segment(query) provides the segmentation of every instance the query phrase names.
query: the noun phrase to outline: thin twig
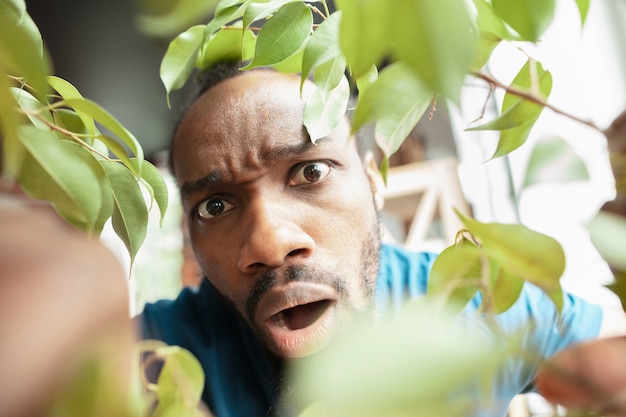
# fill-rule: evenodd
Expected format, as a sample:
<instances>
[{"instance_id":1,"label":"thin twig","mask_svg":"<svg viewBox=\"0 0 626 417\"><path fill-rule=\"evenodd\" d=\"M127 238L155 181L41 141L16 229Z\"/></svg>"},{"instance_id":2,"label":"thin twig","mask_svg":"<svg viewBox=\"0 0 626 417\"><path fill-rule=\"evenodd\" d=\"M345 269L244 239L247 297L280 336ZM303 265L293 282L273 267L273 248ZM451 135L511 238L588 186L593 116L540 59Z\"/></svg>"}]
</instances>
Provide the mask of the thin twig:
<instances>
[{"instance_id":1,"label":"thin twig","mask_svg":"<svg viewBox=\"0 0 626 417\"><path fill-rule=\"evenodd\" d=\"M472 75L487 82L488 83L493 86L504 90L508 93L519 97L549 109L556 113L592 128L602 133L603 131L596 124L591 121L585 120L564 111L548 103L544 100L526 91L516 88L512 86L508 86L489 75L483 72L473 72Z\"/></svg>"}]
</instances>

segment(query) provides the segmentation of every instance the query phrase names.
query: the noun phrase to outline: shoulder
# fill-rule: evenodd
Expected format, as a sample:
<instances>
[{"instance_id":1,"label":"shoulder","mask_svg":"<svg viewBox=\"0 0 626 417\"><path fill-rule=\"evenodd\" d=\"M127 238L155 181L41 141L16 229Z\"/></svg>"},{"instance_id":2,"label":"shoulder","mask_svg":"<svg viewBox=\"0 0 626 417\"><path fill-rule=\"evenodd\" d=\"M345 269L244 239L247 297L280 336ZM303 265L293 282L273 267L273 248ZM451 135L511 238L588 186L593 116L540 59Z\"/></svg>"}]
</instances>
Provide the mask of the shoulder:
<instances>
[{"instance_id":1,"label":"shoulder","mask_svg":"<svg viewBox=\"0 0 626 417\"><path fill-rule=\"evenodd\" d=\"M385 310L392 306L395 310L402 305L406 299L418 297L426 293L429 273L437 254L430 252L411 251L396 245L384 244L381 247L379 270L376 287L376 302L379 309Z\"/></svg>"}]
</instances>

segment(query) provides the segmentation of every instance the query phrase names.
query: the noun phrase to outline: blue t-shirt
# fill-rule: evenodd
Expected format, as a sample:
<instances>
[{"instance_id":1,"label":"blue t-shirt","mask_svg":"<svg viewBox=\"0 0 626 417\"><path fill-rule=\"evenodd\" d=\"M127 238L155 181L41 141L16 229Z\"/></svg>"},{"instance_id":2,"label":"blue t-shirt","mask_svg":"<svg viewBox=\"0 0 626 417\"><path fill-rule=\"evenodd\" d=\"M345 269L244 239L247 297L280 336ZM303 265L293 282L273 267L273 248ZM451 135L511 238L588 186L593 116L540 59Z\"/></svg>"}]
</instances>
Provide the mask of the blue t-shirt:
<instances>
[{"instance_id":1,"label":"blue t-shirt","mask_svg":"<svg viewBox=\"0 0 626 417\"><path fill-rule=\"evenodd\" d=\"M217 417L265 416L273 414L273 408L278 398L277 375L271 359L243 319L222 298L206 278L199 289L184 289L176 300L164 300L147 305L139 318L143 338L161 340L169 344L184 347L196 356L202 365L206 378L202 399ZM506 333L512 333L525 326L529 329L521 339L522 349L547 358L569 344L597 337L602 321L601 308L569 294L565 296L562 316L558 319L554 304L541 290L527 283L514 307L497 317L500 326ZM377 308L382 311L395 311L400 309L406 300L423 296L426 292L429 272L436 255L422 252L410 252L394 245L382 245L381 259L375 294ZM493 402L489 408L489 415L505 415L510 400L517 394L531 390L536 362L516 359L508 362L498 375L491 395ZM465 314L472 317L481 325L479 315L473 314L481 303L478 295L465 310Z\"/></svg>"}]
</instances>

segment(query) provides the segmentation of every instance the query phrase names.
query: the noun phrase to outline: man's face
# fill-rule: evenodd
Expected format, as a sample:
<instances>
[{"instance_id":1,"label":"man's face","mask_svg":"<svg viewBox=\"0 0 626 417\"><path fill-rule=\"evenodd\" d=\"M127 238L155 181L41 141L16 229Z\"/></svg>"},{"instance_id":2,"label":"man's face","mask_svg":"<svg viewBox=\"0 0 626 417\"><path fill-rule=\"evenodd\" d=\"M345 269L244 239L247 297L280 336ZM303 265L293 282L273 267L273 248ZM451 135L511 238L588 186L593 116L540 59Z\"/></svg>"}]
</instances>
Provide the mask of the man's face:
<instances>
[{"instance_id":1,"label":"man's face","mask_svg":"<svg viewBox=\"0 0 626 417\"><path fill-rule=\"evenodd\" d=\"M183 207L187 217L192 246L203 272L222 295L231 302L273 353L285 358L305 356L320 348L332 333L355 313L370 307L378 265L379 240L377 215L372 192L373 171L365 169L346 121L330 135L312 145L303 126L299 78L263 70L249 72L223 82L206 92L187 112L175 134L173 148L175 175L180 186Z\"/></svg>"}]
</instances>

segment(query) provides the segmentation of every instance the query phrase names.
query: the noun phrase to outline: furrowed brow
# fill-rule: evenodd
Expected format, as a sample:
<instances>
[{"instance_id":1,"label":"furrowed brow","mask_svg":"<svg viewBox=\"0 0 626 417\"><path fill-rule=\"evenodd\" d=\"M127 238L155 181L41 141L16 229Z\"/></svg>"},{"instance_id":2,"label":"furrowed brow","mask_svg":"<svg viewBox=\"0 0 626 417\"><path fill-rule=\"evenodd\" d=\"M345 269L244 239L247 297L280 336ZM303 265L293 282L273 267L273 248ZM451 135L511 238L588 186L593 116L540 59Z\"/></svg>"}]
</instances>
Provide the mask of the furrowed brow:
<instances>
[{"instance_id":1,"label":"furrowed brow","mask_svg":"<svg viewBox=\"0 0 626 417\"><path fill-rule=\"evenodd\" d=\"M190 181L183 183L180 187L180 193L183 197L190 194L200 191L216 184L220 182L222 175L214 172L207 175L199 179L194 181Z\"/></svg>"},{"instance_id":2,"label":"furrowed brow","mask_svg":"<svg viewBox=\"0 0 626 417\"><path fill-rule=\"evenodd\" d=\"M318 140L315 144L308 140L302 143L285 145L279 147L270 151L264 156L267 160L284 159L301 155L313 148L324 143L326 138L321 138L323 139Z\"/></svg>"}]
</instances>

